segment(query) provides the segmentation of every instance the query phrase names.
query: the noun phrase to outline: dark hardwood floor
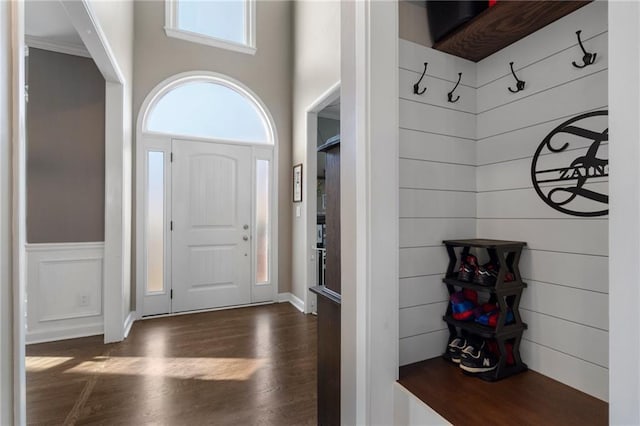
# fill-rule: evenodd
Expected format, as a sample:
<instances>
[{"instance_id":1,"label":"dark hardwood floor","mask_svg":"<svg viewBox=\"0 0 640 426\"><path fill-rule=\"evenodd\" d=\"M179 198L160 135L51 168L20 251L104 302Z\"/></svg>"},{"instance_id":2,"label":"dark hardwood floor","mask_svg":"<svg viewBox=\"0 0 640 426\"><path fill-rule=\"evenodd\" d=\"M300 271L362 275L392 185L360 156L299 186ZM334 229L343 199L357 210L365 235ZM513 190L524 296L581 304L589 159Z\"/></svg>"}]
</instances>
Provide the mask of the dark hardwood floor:
<instances>
[{"instance_id":1,"label":"dark hardwood floor","mask_svg":"<svg viewBox=\"0 0 640 426\"><path fill-rule=\"evenodd\" d=\"M316 317L309 315L305 316L288 303L137 321L126 341L116 344L104 345L100 336L27 346L27 418L29 424L48 425L71 424L132 425L154 424L171 425L287 425L316 424Z\"/></svg>"},{"instance_id":2,"label":"dark hardwood floor","mask_svg":"<svg viewBox=\"0 0 640 426\"><path fill-rule=\"evenodd\" d=\"M401 367L399 383L409 390L455 426L476 425L530 425L559 426L608 425L608 404L600 400L533 371L529 371L495 382L486 382L474 377L465 376L458 366L441 358L436 358Z\"/></svg>"}]
</instances>

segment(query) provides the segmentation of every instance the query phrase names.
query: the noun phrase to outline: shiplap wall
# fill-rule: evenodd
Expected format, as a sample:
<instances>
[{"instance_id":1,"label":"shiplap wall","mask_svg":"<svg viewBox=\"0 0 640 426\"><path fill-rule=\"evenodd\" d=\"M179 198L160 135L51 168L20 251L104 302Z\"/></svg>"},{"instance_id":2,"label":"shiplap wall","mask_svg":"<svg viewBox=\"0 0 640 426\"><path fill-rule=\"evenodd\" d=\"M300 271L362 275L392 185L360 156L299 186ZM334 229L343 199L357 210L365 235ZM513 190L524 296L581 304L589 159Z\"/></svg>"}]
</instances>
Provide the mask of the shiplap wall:
<instances>
[{"instance_id":1,"label":"shiplap wall","mask_svg":"<svg viewBox=\"0 0 640 426\"><path fill-rule=\"evenodd\" d=\"M579 218L561 213L546 205L534 191L530 176L532 157L543 138L563 121L585 112L607 108L607 5L603 2L594 2L476 64L400 40L400 365L441 355L447 336L441 317L446 307L447 295L441 280L447 261L441 239L473 236L527 241L521 262L522 277L530 284L523 294L520 313L529 326L522 344L522 357L530 368L604 400L608 397L608 218ZM582 55L574 32L579 29L588 50L598 54L596 63L583 69L572 67L571 61L581 62ZM428 74L423 81L429 89L423 96L415 96L410 91L425 60L429 62ZM446 93L461 70L465 85L458 89L461 99L458 104L446 103ZM515 61L516 74L527 83L524 91L514 94L506 89L516 85L509 68L510 61ZM604 178L591 185L606 194L609 182ZM606 155L606 146L602 147L598 156Z\"/></svg>"},{"instance_id":2,"label":"shiplap wall","mask_svg":"<svg viewBox=\"0 0 640 426\"><path fill-rule=\"evenodd\" d=\"M520 313L530 328L523 335L522 356L530 368L604 400L608 397L608 217L580 218L559 212L546 205L533 190L530 173L533 154L546 135L567 119L592 110L606 110L608 101L607 8L606 2L594 2L478 63L477 74L477 234L482 237L521 240L528 243L521 260L522 276L529 285L523 294ZM588 51L597 52L597 62L583 69L574 68L572 61L581 62L582 55L575 33L582 29L582 39ZM507 64L513 60L518 77L526 82L525 90L516 94L508 92L506 88L515 84ZM555 155L564 167L584 151ZM608 178L591 185L608 194ZM604 143L597 156L606 158L608 148Z\"/></svg>"},{"instance_id":3,"label":"shiplap wall","mask_svg":"<svg viewBox=\"0 0 640 426\"><path fill-rule=\"evenodd\" d=\"M446 252L442 246L442 239L474 236L476 232L476 155L475 151L476 127L476 64L409 42L400 40L399 71L400 144L399 148L400 188L399 224L400 302L399 322L400 326L400 364L404 365L440 355L447 341L448 331L442 318L449 296L442 281L448 262ZM420 85L428 90L424 95L413 95L412 85L420 78L425 60L430 64ZM457 103L448 103L447 94L457 82L458 72L463 72L461 83L455 92L461 97Z\"/></svg>"}]
</instances>

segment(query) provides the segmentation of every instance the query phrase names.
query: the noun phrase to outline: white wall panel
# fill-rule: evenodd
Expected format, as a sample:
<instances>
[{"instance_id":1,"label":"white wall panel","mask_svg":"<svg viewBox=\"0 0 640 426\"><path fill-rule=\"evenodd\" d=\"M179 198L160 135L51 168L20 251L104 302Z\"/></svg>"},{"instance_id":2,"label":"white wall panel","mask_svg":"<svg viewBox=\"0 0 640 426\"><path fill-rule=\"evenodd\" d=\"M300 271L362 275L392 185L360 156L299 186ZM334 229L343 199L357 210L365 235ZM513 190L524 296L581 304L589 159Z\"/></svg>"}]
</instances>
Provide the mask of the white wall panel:
<instances>
[{"instance_id":1,"label":"white wall panel","mask_svg":"<svg viewBox=\"0 0 640 426\"><path fill-rule=\"evenodd\" d=\"M103 261L104 243L92 243L28 244L27 249L27 343L79 337L103 333L102 295L103 291Z\"/></svg>"},{"instance_id":2,"label":"white wall panel","mask_svg":"<svg viewBox=\"0 0 640 426\"><path fill-rule=\"evenodd\" d=\"M400 189L400 218L475 218L476 214L476 194L471 192L458 192L433 190Z\"/></svg>"},{"instance_id":3,"label":"white wall panel","mask_svg":"<svg viewBox=\"0 0 640 426\"><path fill-rule=\"evenodd\" d=\"M608 295L585 290L534 281L528 281L528 286L522 295L521 307L528 310L564 319L608 331Z\"/></svg>"},{"instance_id":4,"label":"white wall panel","mask_svg":"<svg viewBox=\"0 0 640 426\"><path fill-rule=\"evenodd\" d=\"M437 274L435 275L430 275L417 277L405 278L400 279L399 285L400 289L400 295L399 304L400 308L404 308L438 302L449 301L449 296L446 287L442 282L443 274Z\"/></svg>"},{"instance_id":5,"label":"white wall panel","mask_svg":"<svg viewBox=\"0 0 640 426\"><path fill-rule=\"evenodd\" d=\"M558 284L604 293L608 293L608 257L569 253L562 253L555 251L544 251L525 249L522 254L520 265L521 273L525 281L532 280Z\"/></svg>"},{"instance_id":6,"label":"white wall panel","mask_svg":"<svg viewBox=\"0 0 640 426\"><path fill-rule=\"evenodd\" d=\"M479 219L477 220L477 234L487 238L526 241L528 247L532 249L582 254L608 256L608 221L604 219Z\"/></svg>"},{"instance_id":7,"label":"white wall panel","mask_svg":"<svg viewBox=\"0 0 640 426\"><path fill-rule=\"evenodd\" d=\"M442 319L443 314L446 310L448 301L424 305L405 308L400 308L399 321L400 338L404 338L417 335L445 329L446 325Z\"/></svg>"},{"instance_id":8,"label":"white wall panel","mask_svg":"<svg viewBox=\"0 0 640 426\"><path fill-rule=\"evenodd\" d=\"M521 347L521 354L530 369L531 369L605 401L608 401L608 369L602 367L579 359L571 355L525 340L523 340Z\"/></svg>"},{"instance_id":9,"label":"white wall panel","mask_svg":"<svg viewBox=\"0 0 640 426\"><path fill-rule=\"evenodd\" d=\"M419 130L425 132L454 136L474 140L476 133L476 116L470 113L460 112L440 107L400 99L399 104L400 115L399 116L400 128Z\"/></svg>"},{"instance_id":10,"label":"white wall panel","mask_svg":"<svg viewBox=\"0 0 640 426\"><path fill-rule=\"evenodd\" d=\"M478 115L477 139L481 139L548 121L554 120L561 116L575 115L580 111L598 108L607 103L607 71L605 70L567 83L552 90L544 91L522 99L518 102L511 103Z\"/></svg>"},{"instance_id":11,"label":"white wall panel","mask_svg":"<svg viewBox=\"0 0 640 426\"><path fill-rule=\"evenodd\" d=\"M458 219L448 218L442 219L420 218L414 218L410 219L400 219L400 230L399 234L400 242L400 247L437 246L441 246L444 239L460 239L471 238L475 236L475 219Z\"/></svg>"},{"instance_id":12,"label":"white wall panel","mask_svg":"<svg viewBox=\"0 0 640 426\"><path fill-rule=\"evenodd\" d=\"M435 274L445 274L448 263L448 256L445 249L441 246L436 247L406 248L401 248L399 254L400 278L421 276Z\"/></svg>"},{"instance_id":13,"label":"white wall panel","mask_svg":"<svg viewBox=\"0 0 640 426\"><path fill-rule=\"evenodd\" d=\"M409 158L443 162L461 164L475 166L476 162L476 148L475 141L465 139L461 139L450 136L430 134L418 131L404 129L400 129L399 134L399 155L401 159Z\"/></svg>"},{"instance_id":14,"label":"white wall panel","mask_svg":"<svg viewBox=\"0 0 640 426\"><path fill-rule=\"evenodd\" d=\"M571 216L554 209L546 204L538 195L533 187L524 189L506 190L477 193L477 219L488 218L532 218L567 219L572 220ZM579 197L563 207L581 210L581 211L607 209L607 205L602 203L587 199L583 197ZM598 183L586 184L582 188L604 194L608 194L608 181ZM544 192L549 191L551 187L544 187ZM563 198L569 198L566 193ZM599 218L606 218L605 215Z\"/></svg>"},{"instance_id":15,"label":"white wall panel","mask_svg":"<svg viewBox=\"0 0 640 426\"><path fill-rule=\"evenodd\" d=\"M430 333L418 335L399 340L399 362L401 366L436 357L441 356L444 352L449 335L448 328Z\"/></svg>"},{"instance_id":16,"label":"white wall panel","mask_svg":"<svg viewBox=\"0 0 640 426\"><path fill-rule=\"evenodd\" d=\"M521 313L523 320L529 327L526 334L527 340L549 347L603 367L608 369L608 332L546 315L522 309Z\"/></svg>"},{"instance_id":17,"label":"white wall panel","mask_svg":"<svg viewBox=\"0 0 640 426\"><path fill-rule=\"evenodd\" d=\"M475 177L476 173L475 166L470 166L411 159L399 159L399 183L401 188L409 188L432 189L475 192L476 188Z\"/></svg>"}]
</instances>

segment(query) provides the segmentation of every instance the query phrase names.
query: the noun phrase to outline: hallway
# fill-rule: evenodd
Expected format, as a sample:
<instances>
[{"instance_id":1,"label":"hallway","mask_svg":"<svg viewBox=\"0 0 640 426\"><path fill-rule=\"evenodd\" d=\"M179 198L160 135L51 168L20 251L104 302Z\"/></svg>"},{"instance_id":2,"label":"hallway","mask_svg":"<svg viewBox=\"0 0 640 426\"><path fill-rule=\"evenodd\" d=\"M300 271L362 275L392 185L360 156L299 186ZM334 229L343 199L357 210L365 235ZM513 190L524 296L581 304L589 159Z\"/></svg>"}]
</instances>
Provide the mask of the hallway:
<instances>
[{"instance_id":1,"label":"hallway","mask_svg":"<svg viewBox=\"0 0 640 426\"><path fill-rule=\"evenodd\" d=\"M316 424L316 317L304 315L287 303L270 305L146 320L135 322L128 338L122 343L104 345L100 336L27 346L27 419L29 424L128 424L201 425L205 424L282 425Z\"/></svg>"}]
</instances>

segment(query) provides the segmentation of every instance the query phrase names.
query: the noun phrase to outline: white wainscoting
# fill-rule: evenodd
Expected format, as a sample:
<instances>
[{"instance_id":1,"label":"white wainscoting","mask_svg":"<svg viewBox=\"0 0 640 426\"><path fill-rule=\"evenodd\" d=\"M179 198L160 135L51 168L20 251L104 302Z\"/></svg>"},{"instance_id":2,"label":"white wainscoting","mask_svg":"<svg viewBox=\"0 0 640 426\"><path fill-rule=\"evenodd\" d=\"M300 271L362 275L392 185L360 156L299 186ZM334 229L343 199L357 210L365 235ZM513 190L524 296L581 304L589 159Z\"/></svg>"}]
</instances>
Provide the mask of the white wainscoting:
<instances>
[{"instance_id":1,"label":"white wainscoting","mask_svg":"<svg viewBox=\"0 0 640 426\"><path fill-rule=\"evenodd\" d=\"M64 243L26 244L27 260L27 343L34 343L103 334L103 264L104 242L90 242L88 243Z\"/></svg>"}]
</instances>

